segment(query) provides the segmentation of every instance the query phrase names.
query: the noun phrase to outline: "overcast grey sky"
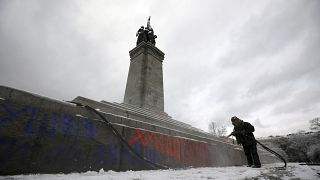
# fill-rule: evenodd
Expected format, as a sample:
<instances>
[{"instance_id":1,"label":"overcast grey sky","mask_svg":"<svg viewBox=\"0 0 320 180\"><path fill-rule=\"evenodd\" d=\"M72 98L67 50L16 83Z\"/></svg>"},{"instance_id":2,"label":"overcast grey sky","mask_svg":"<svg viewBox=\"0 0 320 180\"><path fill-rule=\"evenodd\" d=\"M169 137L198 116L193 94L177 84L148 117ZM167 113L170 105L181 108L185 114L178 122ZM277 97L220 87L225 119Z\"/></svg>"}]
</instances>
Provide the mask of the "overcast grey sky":
<instances>
[{"instance_id":1,"label":"overcast grey sky","mask_svg":"<svg viewBox=\"0 0 320 180\"><path fill-rule=\"evenodd\" d=\"M82 0L51 0L46 1L38 0L0 0L0 84L24 90L59 100L71 100L79 95L99 101L122 102L129 68L129 50L135 47L136 40L135 33L141 25L146 25L148 16L152 15L151 24L157 36L157 47L166 54L163 65L164 71L165 111L174 118L207 131L209 121L214 121L220 125L225 124L231 128L230 117L236 115L256 126L256 136L280 135L309 129L309 120L320 116L320 1L316 0L245 1L219 0L156 0L121 1L101 0L90 1Z\"/></svg>"}]
</instances>

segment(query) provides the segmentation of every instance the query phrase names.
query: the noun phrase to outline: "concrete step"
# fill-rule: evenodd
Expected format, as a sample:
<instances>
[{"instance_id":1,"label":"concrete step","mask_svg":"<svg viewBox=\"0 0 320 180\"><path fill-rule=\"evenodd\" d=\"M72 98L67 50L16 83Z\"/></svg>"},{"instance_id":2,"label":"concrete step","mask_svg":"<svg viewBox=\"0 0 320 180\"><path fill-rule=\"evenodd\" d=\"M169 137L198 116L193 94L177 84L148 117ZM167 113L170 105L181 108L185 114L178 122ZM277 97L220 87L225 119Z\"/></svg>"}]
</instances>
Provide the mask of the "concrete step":
<instances>
[{"instance_id":1,"label":"concrete step","mask_svg":"<svg viewBox=\"0 0 320 180\"><path fill-rule=\"evenodd\" d=\"M172 124L174 124L185 127L190 128L192 129L193 127L185 123L172 119L171 116L166 115L166 113L162 113L155 112L151 110L142 108L127 104L121 103L111 103L106 101L102 101L103 103L107 103L111 105L114 105L119 107L124 108L132 112L141 113L141 114L146 116L150 116L156 119L157 120L165 122Z\"/></svg>"},{"instance_id":2,"label":"concrete step","mask_svg":"<svg viewBox=\"0 0 320 180\"><path fill-rule=\"evenodd\" d=\"M147 109L138 107L133 105L122 103L112 103L105 101L101 101L104 103L114 106L127 109L129 111L141 114L145 116L151 117L154 118L162 123L166 123L169 125L164 125L168 127L171 125L174 125L189 131L193 133L198 132L202 133L205 131L203 131L183 122L172 119L170 115L169 117L166 113L161 113Z\"/></svg>"},{"instance_id":3,"label":"concrete step","mask_svg":"<svg viewBox=\"0 0 320 180\"><path fill-rule=\"evenodd\" d=\"M157 112L150 109L142 108L128 104L124 103L114 103L122 107L128 108L128 109L132 110L146 114L154 116L159 118L160 119L171 119L171 116L168 116L168 114L164 112L160 113L162 112Z\"/></svg>"},{"instance_id":4,"label":"concrete step","mask_svg":"<svg viewBox=\"0 0 320 180\"><path fill-rule=\"evenodd\" d=\"M196 134L201 134L201 135L206 132L204 132L188 124L172 119L169 115L165 118L160 118L156 116L149 114L142 113L138 111L134 111L140 108L134 108L130 109L125 107L126 106L121 106L117 103L111 103L106 101L100 102L99 102L89 99L82 97L78 97L73 100L77 102L84 104L89 105L102 111L111 113L115 113L122 116L126 116L126 112L128 112L132 114L133 115L140 117L140 118L136 119L139 120L144 121L149 123L153 123L156 125L173 128L179 129L182 131L184 131Z\"/></svg>"},{"instance_id":5,"label":"concrete step","mask_svg":"<svg viewBox=\"0 0 320 180\"><path fill-rule=\"evenodd\" d=\"M116 107L122 108L127 110L128 111L136 113L143 114L143 115L159 119L166 119L170 116L165 116L161 115L158 113L153 112L149 111L146 109L133 106L129 106L121 103L122 104L118 103L112 103L105 101L101 101L102 103L110 105Z\"/></svg>"}]
</instances>

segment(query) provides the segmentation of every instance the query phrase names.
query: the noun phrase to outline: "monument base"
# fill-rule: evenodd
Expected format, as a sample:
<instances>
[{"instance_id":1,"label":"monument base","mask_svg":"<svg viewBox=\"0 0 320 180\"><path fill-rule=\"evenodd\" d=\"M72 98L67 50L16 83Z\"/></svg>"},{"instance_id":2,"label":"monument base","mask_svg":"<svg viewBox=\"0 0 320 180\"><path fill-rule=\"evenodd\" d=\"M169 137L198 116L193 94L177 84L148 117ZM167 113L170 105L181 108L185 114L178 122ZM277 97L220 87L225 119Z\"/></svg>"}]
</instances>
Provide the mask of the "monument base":
<instances>
[{"instance_id":1,"label":"monument base","mask_svg":"<svg viewBox=\"0 0 320 180\"><path fill-rule=\"evenodd\" d=\"M75 172L98 171L102 168L106 170L120 171L133 170L145 170L155 168L146 161L138 157L127 148L105 121L95 113L86 108L36 95L7 87L0 86L0 175L4 175L44 173L70 173ZM226 139L214 137L189 125L171 119L172 123L168 120L156 121L144 112L136 112L137 109L124 108L121 104L95 101L79 97L74 100L98 110L100 114L108 120L119 133L129 146L133 148L134 152L151 162L172 168L221 166L230 166L246 164L246 159L240 146L227 142ZM263 164L278 161L266 152L259 150L259 154Z\"/></svg>"},{"instance_id":2,"label":"monument base","mask_svg":"<svg viewBox=\"0 0 320 180\"><path fill-rule=\"evenodd\" d=\"M151 43L141 42L139 45L130 51L130 65L124 98L124 103L136 106L142 108L150 109L154 111L163 112L164 110L164 104L163 81L163 77L162 64L164 57L164 53L152 44Z\"/></svg>"}]
</instances>

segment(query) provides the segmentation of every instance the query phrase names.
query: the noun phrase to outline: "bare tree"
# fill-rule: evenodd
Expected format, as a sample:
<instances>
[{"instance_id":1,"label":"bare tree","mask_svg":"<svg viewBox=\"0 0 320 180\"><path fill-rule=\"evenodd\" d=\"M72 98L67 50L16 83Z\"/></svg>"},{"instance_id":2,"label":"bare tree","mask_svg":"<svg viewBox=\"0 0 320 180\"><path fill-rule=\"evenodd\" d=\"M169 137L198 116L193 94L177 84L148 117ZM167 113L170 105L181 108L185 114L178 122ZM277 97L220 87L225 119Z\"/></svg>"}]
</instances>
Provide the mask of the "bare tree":
<instances>
[{"instance_id":1,"label":"bare tree","mask_svg":"<svg viewBox=\"0 0 320 180\"><path fill-rule=\"evenodd\" d=\"M227 129L226 131L226 126L222 125L224 126L222 126L217 129L218 133L218 135L219 137L224 136L226 135Z\"/></svg>"},{"instance_id":2,"label":"bare tree","mask_svg":"<svg viewBox=\"0 0 320 180\"><path fill-rule=\"evenodd\" d=\"M215 122L210 122L208 128L210 134L216 135L216 128L217 128L215 124Z\"/></svg>"},{"instance_id":3,"label":"bare tree","mask_svg":"<svg viewBox=\"0 0 320 180\"><path fill-rule=\"evenodd\" d=\"M320 118L318 117L316 118L315 118L311 120L310 121L310 129L313 130L320 130Z\"/></svg>"},{"instance_id":4,"label":"bare tree","mask_svg":"<svg viewBox=\"0 0 320 180\"><path fill-rule=\"evenodd\" d=\"M215 122L211 121L213 122L210 122L208 127L209 133L213 135L218 137L225 136L227 131L226 128L226 126L222 125L224 126L218 127Z\"/></svg>"}]
</instances>

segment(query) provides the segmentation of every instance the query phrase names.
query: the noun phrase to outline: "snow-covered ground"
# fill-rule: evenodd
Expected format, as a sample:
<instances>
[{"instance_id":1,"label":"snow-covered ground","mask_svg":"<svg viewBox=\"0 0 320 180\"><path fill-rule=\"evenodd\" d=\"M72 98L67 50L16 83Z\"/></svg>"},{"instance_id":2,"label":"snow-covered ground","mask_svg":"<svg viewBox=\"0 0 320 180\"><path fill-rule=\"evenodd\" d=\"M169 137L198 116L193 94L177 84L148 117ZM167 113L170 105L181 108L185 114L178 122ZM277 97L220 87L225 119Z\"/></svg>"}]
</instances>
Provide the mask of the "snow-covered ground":
<instances>
[{"instance_id":1,"label":"snow-covered ground","mask_svg":"<svg viewBox=\"0 0 320 180\"><path fill-rule=\"evenodd\" d=\"M63 180L67 179L86 180L150 180L165 180L169 179L190 180L219 179L223 180L232 179L267 179L265 180L274 179L305 179L309 180L316 179L320 179L320 175L316 173L320 173L320 166L302 166L297 163L289 163L286 170L280 170L274 167L281 167L283 164L271 164L265 165L259 169L255 169L247 167L242 166L238 167L196 168L185 169L175 170L162 170L140 171L132 171L122 172L106 171L100 170L100 172L95 172L91 171L83 173L59 174L43 174L27 175L5 176L0 176L0 179L5 179L9 180L16 179L20 179Z\"/></svg>"}]
</instances>

